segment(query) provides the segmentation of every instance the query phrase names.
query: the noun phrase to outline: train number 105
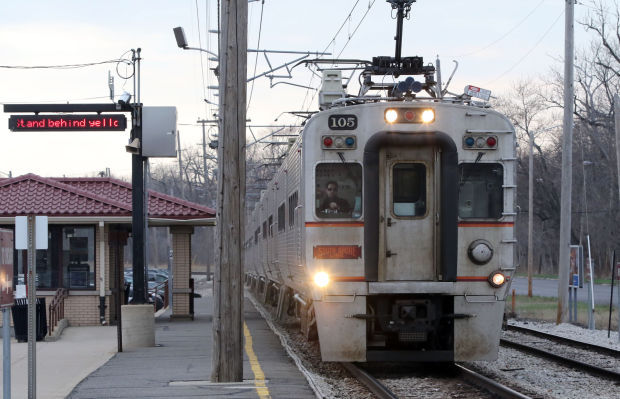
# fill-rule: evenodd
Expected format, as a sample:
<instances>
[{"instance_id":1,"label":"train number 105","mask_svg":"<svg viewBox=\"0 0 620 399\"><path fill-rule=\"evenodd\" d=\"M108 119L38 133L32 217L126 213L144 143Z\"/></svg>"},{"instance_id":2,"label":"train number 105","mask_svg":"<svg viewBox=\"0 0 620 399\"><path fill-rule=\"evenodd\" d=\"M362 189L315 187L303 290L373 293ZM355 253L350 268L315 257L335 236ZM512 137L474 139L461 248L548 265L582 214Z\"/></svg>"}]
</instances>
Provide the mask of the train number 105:
<instances>
[{"instance_id":1,"label":"train number 105","mask_svg":"<svg viewBox=\"0 0 620 399\"><path fill-rule=\"evenodd\" d=\"M328 121L329 129L334 130L353 130L357 128L357 116L353 115L330 115Z\"/></svg>"}]
</instances>

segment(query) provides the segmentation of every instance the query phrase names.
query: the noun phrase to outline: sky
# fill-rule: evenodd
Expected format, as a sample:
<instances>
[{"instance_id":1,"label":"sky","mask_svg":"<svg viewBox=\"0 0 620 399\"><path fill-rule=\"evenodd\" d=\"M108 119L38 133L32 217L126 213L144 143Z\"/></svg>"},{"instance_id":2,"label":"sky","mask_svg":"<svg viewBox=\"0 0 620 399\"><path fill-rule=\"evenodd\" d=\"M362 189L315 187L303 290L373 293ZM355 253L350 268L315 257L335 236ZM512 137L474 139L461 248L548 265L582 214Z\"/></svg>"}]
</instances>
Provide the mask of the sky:
<instances>
[{"instance_id":1,"label":"sky","mask_svg":"<svg viewBox=\"0 0 620 399\"><path fill-rule=\"evenodd\" d=\"M205 102L217 103L216 79L211 70L217 63L205 52L178 49L173 34L173 27L183 26L190 47L198 47L217 53L217 34L207 32L217 30L217 0L90 0L29 0L0 2L0 103L109 103L108 72L114 76L116 100L125 90L133 94L133 80L125 79L131 72L121 63L107 63L74 69L45 68L41 69L5 68L19 66L49 66L96 63L130 57L131 49L142 48L140 99L145 106L176 106L182 148L199 148L202 138L202 128L197 119L213 120L218 108ZM410 19L404 22L403 56L421 55L426 63L434 63L439 56L444 83L458 61L458 68L449 87L450 92L461 93L465 85L471 84L491 90L494 95L506 92L516 80L534 80L558 66L564 51L564 1L558 0L418 0L412 7ZM393 56L396 26L389 4L382 0L257 0L248 3L248 49L329 52L325 57L368 59L378 55ZM8 114L0 113L0 177L33 173L44 176L93 176L109 167L114 176L130 179L131 174L131 155L125 151L130 132L9 132ZM318 110L316 89L319 82L304 65L290 69L290 77L259 78L248 84L248 125L296 125L300 121L286 111ZM271 54L267 57L248 53L248 78L301 57L297 54ZM584 48L592 37L575 23L575 48ZM582 0L575 7L576 21L583 20L589 10L589 2ZM254 127L247 137L248 143L271 132L269 128ZM152 165L172 163L174 158L151 159ZM206 127L207 136L217 136L216 127ZM289 71L280 68L275 74L285 77ZM350 84L349 94L357 94L356 84Z\"/></svg>"}]
</instances>

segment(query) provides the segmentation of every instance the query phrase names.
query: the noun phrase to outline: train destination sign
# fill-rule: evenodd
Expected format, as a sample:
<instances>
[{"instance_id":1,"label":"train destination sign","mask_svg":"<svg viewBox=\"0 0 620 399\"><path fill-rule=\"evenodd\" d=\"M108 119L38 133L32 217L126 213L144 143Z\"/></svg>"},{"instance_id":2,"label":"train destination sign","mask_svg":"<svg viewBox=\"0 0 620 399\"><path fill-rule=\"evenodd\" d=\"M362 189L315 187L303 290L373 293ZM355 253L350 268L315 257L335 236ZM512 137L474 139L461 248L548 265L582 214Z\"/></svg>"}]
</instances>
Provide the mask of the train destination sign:
<instances>
[{"instance_id":1,"label":"train destination sign","mask_svg":"<svg viewBox=\"0 0 620 399\"><path fill-rule=\"evenodd\" d=\"M29 131L126 131L127 123L126 115L116 114L72 114L70 115L12 115L9 119L9 129L14 132Z\"/></svg>"}]
</instances>

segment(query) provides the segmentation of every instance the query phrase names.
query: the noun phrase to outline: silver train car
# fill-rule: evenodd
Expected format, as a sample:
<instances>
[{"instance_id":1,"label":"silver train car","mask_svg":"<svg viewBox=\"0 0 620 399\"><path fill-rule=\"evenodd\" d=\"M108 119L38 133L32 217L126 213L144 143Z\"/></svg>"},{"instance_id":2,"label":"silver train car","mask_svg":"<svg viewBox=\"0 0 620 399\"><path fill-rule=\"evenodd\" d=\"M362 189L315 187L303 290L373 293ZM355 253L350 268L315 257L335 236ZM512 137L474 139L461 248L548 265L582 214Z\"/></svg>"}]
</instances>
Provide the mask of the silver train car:
<instances>
[{"instance_id":1,"label":"silver train car","mask_svg":"<svg viewBox=\"0 0 620 399\"><path fill-rule=\"evenodd\" d=\"M434 67L423 66L415 57L402 61L397 58L376 57L363 73L362 80L367 88L378 88L370 79L397 65L400 76L422 74L426 81L417 84L412 78L381 88L391 95L384 97L360 95L324 102L323 110L310 116L253 210L246 216L245 268L247 285L267 302L277 306L278 316L288 311L300 316L302 329L309 338L317 332L323 361L399 361L446 362L496 359L506 298L515 264L516 137L514 128L506 117L467 95L444 97L434 81ZM330 75L342 89L338 71L324 71L323 100L332 93ZM430 94L428 98L418 96L421 89Z\"/></svg>"}]
</instances>

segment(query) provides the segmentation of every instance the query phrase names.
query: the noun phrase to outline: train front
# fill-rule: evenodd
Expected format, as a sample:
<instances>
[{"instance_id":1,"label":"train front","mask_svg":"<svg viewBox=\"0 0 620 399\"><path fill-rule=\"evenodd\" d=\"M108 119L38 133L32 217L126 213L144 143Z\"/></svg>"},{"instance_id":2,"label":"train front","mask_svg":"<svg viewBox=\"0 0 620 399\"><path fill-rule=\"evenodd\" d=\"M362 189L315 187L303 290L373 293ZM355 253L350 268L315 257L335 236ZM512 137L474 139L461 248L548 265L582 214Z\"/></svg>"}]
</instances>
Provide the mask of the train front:
<instances>
[{"instance_id":1,"label":"train front","mask_svg":"<svg viewBox=\"0 0 620 399\"><path fill-rule=\"evenodd\" d=\"M488 108L477 107L463 101L412 101L369 102L322 111L309 120L303 132L304 206L305 265L309 279L323 361L452 361L491 360L496 358L506 295L514 265L515 136L513 127L505 117Z\"/></svg>"}]
</instances>

